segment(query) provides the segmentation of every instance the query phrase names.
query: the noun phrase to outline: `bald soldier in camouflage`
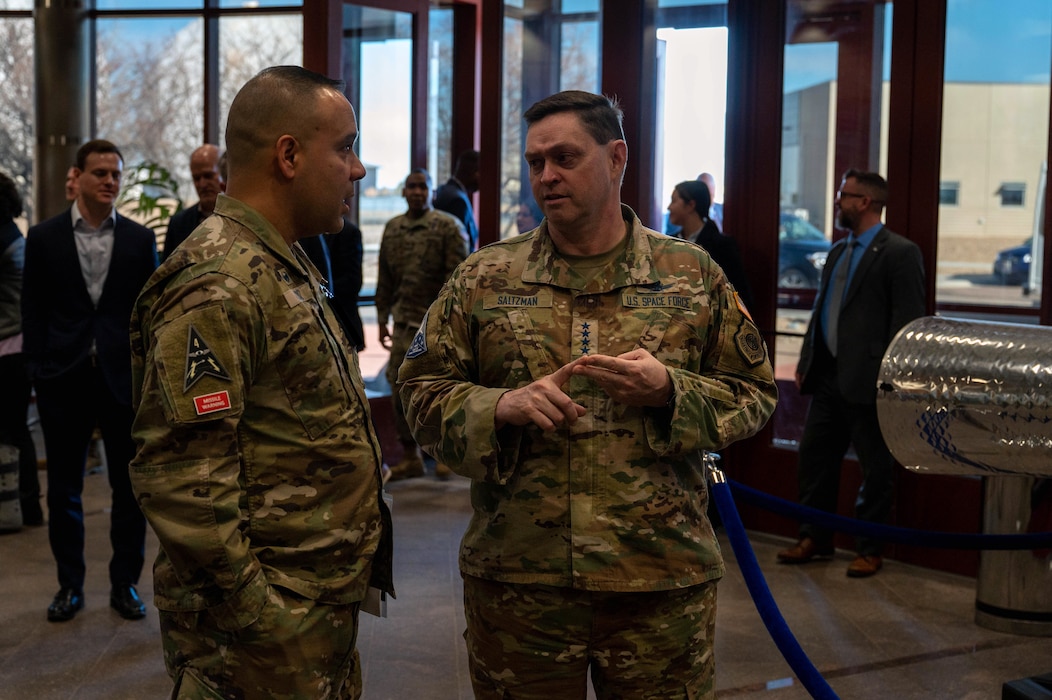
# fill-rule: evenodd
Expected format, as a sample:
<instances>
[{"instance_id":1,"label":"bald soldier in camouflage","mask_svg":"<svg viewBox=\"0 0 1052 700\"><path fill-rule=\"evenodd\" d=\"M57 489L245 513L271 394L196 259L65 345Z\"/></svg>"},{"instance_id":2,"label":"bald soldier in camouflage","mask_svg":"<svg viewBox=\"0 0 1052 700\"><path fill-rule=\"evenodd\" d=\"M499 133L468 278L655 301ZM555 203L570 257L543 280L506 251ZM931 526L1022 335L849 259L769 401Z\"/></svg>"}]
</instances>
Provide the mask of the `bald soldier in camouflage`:
<instances>
[{"instance_id":1,"label":"bald soldier in camouflage","mask_svg":"<svg viewBox=\"0 0 1052 700\"><path fill-rule=\"evenodd\" d=\"M460 266L431 309L403 364L400 377L409 423L423 448L471 480L474 514L460 548L470 666L476 699L583 699L589 672L598 698L713 698L716 584L725 568L706 510L708 498L702 454L755 434L772 414L778 396L765 343L721 270L701 247L646 229L619 197L627 157L619 107L606 97L572 90L546 98L527 110L526 156L533 194L547 217L537 230L481 249Z\"/></svg>"},{"instance_id":2,"label":"bald soldier in camouflage","mask_svg":"<svg viewBox=\"0 0 1052 700\"><path fill-rule=\"evenodd\" d=\"M370 585L391 592L391 522L381 497L380 446L374 433L356 354L320 287L320 278L296 240L339 228L364 168L352 149L357 135L356 118L339 82L297 67L274 67L263 71L243 86L230 107L226 136L230 168L227 195L220 195L213 214L157 270L138 299L132 321L133 373L138 392L134 435L139 449L130 469L134 491L162 546L153 571L166 667L175 681L174 698L358 698L361 693L361 676L355 644L359 607Z\"/></svg>"},{"instance_id":3,"label":"bald soldier in camouflage","mask_svg":"<svg viewBox=\"0 0 1052 700\"><path fill-rule=\"evenodd\" d=\"M434 209L432 205L433 184L429 174L424 168L415 168L406 178L402 193L408 205L407 212L390 220L385 226L378 256L378 276L375 296L380 343L391 352L385 375L392 389L392 403L396 431L403 450L403 458L391 467L390 478L394 480L423 476L424 472L422 455L405 419L397 388L398 372L405 354L427 310L453 271L467 257L467 234L461 222L451 215ZM452 474L445 465L438 461L435 471L437 478L447 478ZM388 319L393 319L393 331L388 329Z\"/></svg>"}]
</instances>

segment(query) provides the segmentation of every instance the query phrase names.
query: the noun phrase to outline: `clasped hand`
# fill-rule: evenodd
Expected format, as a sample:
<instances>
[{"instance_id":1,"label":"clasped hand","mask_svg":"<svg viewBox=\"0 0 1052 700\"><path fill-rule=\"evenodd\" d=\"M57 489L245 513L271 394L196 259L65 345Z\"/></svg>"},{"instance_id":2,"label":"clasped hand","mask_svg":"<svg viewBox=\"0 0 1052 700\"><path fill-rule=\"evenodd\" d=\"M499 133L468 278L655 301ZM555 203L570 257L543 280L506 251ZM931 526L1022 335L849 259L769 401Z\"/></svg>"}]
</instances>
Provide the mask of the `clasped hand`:
<instances>
[{"instance_id":1,"label":"clasped hand","mask_svg":"<svg viewBox=\"0 0 1052 700\"><path fill-rule=\"evenodd\" d=\"M552 431L563 425L572 425L587 411L584 407L572 401L562 388L572 376L577 375L593 379L614 401L631 406L664 406L672 393L672 382L666 367L645 349L638 348L616 357L604 355L585 355L561 367L557 371L526 386L506 392L501 396L496 405L495 420L497 429L509 425L524 426L533 423L545 431Z\"/></svg>"}]
</instances>

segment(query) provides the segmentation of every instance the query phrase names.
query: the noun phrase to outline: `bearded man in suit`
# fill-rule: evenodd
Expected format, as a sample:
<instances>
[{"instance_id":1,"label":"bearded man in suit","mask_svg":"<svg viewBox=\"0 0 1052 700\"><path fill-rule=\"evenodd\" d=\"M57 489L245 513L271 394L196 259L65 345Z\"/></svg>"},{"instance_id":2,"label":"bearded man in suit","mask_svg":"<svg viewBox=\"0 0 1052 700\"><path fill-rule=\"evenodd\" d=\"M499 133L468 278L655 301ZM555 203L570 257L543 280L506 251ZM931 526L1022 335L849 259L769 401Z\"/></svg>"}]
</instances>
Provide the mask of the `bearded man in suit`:
<instances>
[{"instance_id":1,"label":"bearded man in suit","mask_svg":"<svg viewBox=\"0 0 1052 700\"><path fill-rule=\"evenodd\" d=\"M851 233L830 249L796 371L796 382L802 394L813 394L799 449L799 503L832 513L836 510L842 462L850 444L854 446L862 472L862 483L856 500L855 517L863 521L885 524L889 516L894 493L893 476L894 460L882 436L876 412L877 379L883 355L894 336L904 325L926 313L926 290L921 252L916 244L884 227L880 218L889 193L886 181L878 174L850 169L844 174L836 200L839 226ZM833 555L833 532L805 522L801 527L798 544L776 555L781 563L798 564ZM870 577L883 567L881 542L871 537L857 538L857 555L847 569L848 577Z\"/></svg>"}]
</instances>

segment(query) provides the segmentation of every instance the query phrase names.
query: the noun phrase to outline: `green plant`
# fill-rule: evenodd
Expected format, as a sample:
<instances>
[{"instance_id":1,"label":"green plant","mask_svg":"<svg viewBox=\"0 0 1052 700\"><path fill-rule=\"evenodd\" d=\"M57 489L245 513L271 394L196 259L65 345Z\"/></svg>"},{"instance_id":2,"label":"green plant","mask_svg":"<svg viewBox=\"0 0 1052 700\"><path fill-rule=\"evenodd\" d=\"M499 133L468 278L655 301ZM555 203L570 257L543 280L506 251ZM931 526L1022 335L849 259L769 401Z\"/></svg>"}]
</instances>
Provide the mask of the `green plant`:
<instances>
[{"instance_id":1,"label":"green plant","mask_svg":"<svg viewBox=\"0 0 1052 700\"><path fill-rule=\"evenodd\" d=\"M179 184L169 170L155 163L144 161L125 170L122 187L115 206L118 210L153 230L157 235L166 232L169 218L182 207L183 203L178 194Z\"/></svg>"}]
</instances>

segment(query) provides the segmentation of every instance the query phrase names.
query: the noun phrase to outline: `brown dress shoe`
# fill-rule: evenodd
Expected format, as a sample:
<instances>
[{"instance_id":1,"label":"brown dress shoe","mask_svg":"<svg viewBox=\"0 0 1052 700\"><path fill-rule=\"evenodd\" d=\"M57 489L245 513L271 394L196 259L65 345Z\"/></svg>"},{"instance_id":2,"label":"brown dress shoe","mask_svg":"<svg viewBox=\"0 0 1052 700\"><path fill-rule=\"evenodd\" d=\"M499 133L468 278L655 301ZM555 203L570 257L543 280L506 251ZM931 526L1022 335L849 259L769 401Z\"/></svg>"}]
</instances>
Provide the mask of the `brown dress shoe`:
<instances>
[{"instance_id":1,"label":"brown dress shoe","mask_svg":"<svg viewBox=\"0 0 1052 700\"><path fill-rule=\"evenodd\" d=\"M877 573L882 567L882 557L878 555L858 555L852 562L847 569L846 573L848 577L859 578L870 577Z\"/></svg>"},{"instance_id":2,"label":"brown dress shoe","mask_svg":"<svg viewBox=\"0 0 1052 700\"><path fill-rule=\"evenodd\" d=\"M780 563L793 564L799 564L806 563L816 558L829 558L834 554L834 550L832 546L820 547L811 537L803 537L795 546L777 553L777 558Z\"/></svg>"}]
</instances>

